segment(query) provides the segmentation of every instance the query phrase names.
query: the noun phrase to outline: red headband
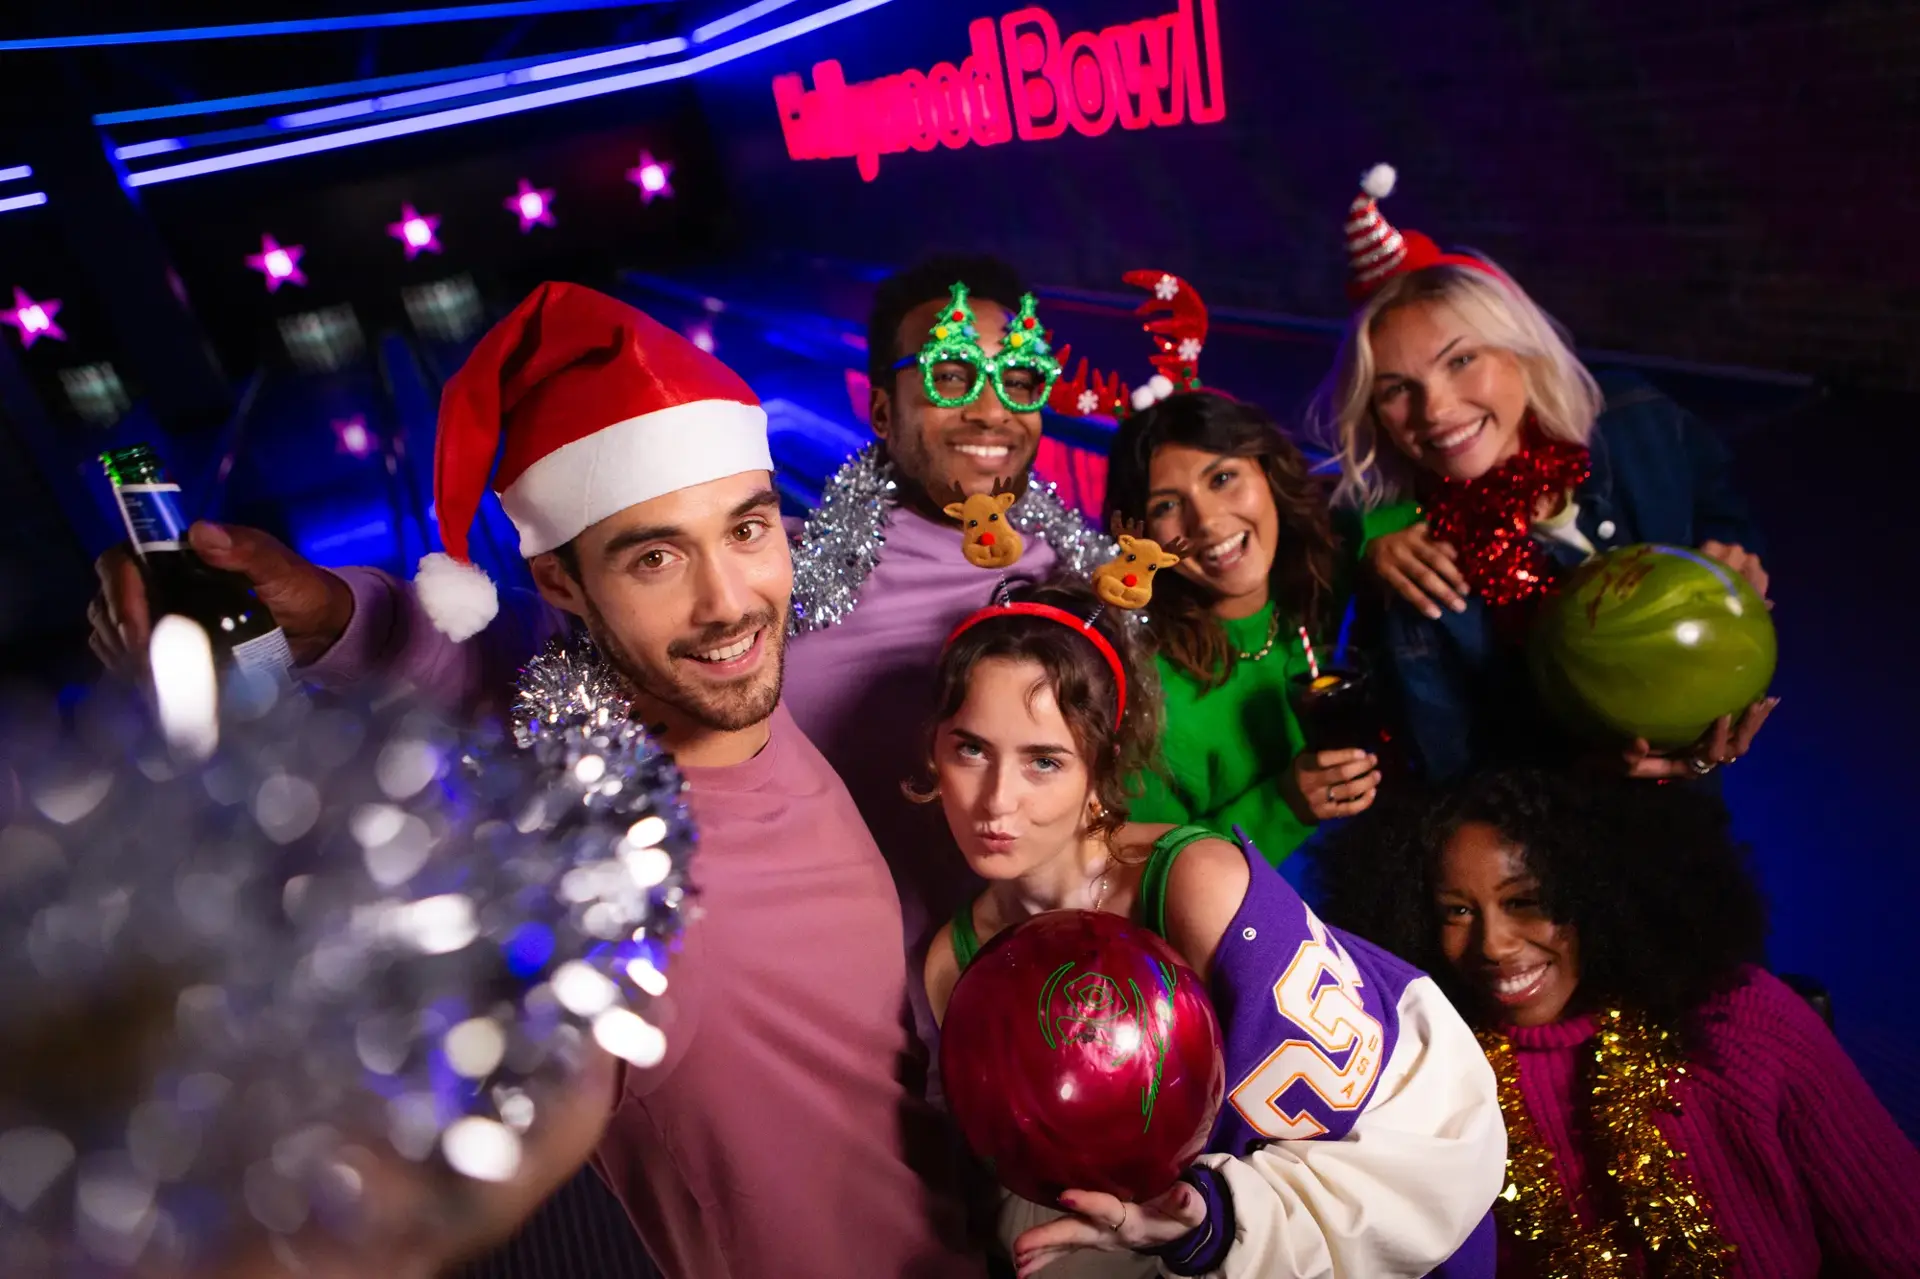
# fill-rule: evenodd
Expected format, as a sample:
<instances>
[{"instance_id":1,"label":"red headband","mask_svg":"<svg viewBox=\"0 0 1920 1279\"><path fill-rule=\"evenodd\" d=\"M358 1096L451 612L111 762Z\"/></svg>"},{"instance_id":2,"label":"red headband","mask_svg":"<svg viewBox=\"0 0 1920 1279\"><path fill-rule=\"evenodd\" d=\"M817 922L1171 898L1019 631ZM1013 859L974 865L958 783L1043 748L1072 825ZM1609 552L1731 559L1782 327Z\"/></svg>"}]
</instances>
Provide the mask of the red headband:
<instances>
[{"instance_id":1,"label":"red headband","mask_svg":"<svg viewBox=\"0 0 1920 1279\"><path fill-rule=\"evenodd\" d=\"M959 636L978 624L999 617L1015 615L1043 618L1068 626L1088 638L1104 658L1116 681L1117 701L1115 732L1119 731L1126 707L1127 683L1119 655L1107 638L1096 629L1091 618L1082 618L1066 610L1050 605L1026 602L1014 602L1005 604L994 604L980 609L961 621L947 637L942 649L949 648Z\"/></svg>"}]
</instances>

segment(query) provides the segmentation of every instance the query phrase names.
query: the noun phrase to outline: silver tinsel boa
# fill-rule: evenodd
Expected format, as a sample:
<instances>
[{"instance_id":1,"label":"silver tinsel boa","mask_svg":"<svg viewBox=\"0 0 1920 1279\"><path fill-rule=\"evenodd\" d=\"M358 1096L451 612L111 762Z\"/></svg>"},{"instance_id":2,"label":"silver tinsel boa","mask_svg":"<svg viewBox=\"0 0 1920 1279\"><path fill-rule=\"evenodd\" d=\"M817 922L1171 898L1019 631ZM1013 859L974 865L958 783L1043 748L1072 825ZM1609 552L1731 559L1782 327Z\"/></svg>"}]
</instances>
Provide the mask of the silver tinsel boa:
<instances>
[{"instance_id":1,"label":"silver tinsel boa","mask_svg":"<svg viewBox=\"0 0 1920 1279\"><path fill-rule=\"evenodd\" d=\"M897 485L877 443L850 458L823 487L820 504L806 522L795 551L791 630L796 634L829 627L844 619L858 604L860 592L884 550L888 520L897 500ZM1054 486L1031 474L1026 491L1009 513L1012 524L1025 535L1039 537L1053 549L1062 570L1084 579L1116 552L1113 542L1060 499Z\"/></svg>"},{"instance_id":2,"label":"silver tinsel boa","mask_svg":"<svg viewBox=\"0 0 1920 1279\"><path fill-rule=\"evenodd\" d=\"M96 1276L159 1268L195 1274L241 1247L265 1245L293 1271L307 1247L372 1246L354 1153L411 1164L456 1213L465 1185L510 1177L546 1108L577 1071L588 1039L643 1067L661 1060L672 1015L664 968L690 902L686 874L695 836L672 760L589 690L565 679L529 689L522 704L539 719L516 748L502 733L465 734L405 703L333 705L296 695L227 697L205 759L183 757L130 695L97 692L70 713L32 697L0 707L0 1073L0 1275Z\"/></svg>"}]
</instances>

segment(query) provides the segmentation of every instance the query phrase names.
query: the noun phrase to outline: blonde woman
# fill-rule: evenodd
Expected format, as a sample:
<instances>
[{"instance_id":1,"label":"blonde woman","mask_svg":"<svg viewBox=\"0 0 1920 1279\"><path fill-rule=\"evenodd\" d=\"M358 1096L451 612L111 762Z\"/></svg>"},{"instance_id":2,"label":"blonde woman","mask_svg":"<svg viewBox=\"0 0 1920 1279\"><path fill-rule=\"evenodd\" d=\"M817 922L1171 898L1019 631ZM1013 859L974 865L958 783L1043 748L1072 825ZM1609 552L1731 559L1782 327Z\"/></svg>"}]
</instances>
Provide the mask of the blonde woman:
<instances>
[{"instance_id":1,"label":"blonde woman","mask_svg":"<svg viewBox=\"0 0 1920 1279\"><path fill-rule=\"evenodd\" d=\"M1400 534L1375 540L1366 553L1377 574L1405 598L1390 610L1386 629L1413 749L1430 775L1449 780L1490 756L1535 756L1558 748L1558 735L1540 713L1517 648L1529 604L1560 569L1612 548L1646 541L1695 546L1768 591L1759 535L1731 484L1727 454L1707 427L1642 382L1610 379L1606 391L1570 350L1554 323L1513 279L1481 257L1441 251L1425 234L1395 229L1376 205L1392 189L1394 171L1381 164L1366 176L1345 224L1355 313L1316 406L1316 420L1338 452L1341 470L1335 502L1367 511L1417 498L1424 520ZM1719 723L1689 750L1667 757L1634 742L1621 761L1629 775L1656 778L1702 776L1745 753L1775 703L1771 698Z\"/></svg>"}]
</instances>

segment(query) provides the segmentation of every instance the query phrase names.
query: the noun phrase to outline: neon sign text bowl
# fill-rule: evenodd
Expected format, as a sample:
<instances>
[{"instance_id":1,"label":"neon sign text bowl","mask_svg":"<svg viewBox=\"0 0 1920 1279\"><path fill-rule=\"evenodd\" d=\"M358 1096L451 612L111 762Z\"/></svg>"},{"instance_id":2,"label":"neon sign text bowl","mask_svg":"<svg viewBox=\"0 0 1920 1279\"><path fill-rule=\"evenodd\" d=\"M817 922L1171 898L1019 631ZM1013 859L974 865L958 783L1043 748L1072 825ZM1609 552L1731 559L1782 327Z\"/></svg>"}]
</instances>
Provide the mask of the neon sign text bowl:
<instances>
[{"instance_id":1,"label":"neon sign text bowl","mask_svg":"<svg viewBox=\"0 0 1920 1279\"><path fill-rule=\"evenodd\" d=\"M1000 17L976 19L969 27L971 51L958 67L948 62L849 85L838 60L815 63L811 90L799 72L780 75L771 83L790 158L798 160L854 158L865 181L876 180L882 155L1001 144L1012 140L1039 141L1061 136L1069 127L1088 137L1104 135L1116 124L1127 130L1218 123L1226 115L1216 0L1180 0L1174 13L1062 37L1057 21L1045 8L1030 6Z\"/></svg>"}]
</instances>

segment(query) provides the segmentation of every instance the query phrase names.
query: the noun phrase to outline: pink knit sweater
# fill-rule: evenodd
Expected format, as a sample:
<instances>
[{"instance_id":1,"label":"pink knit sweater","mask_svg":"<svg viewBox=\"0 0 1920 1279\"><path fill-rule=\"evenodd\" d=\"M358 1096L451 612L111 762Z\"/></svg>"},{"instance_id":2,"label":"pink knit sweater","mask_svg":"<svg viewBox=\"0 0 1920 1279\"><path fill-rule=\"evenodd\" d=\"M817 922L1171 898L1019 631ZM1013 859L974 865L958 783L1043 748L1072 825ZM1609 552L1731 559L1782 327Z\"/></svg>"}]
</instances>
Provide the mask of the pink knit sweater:
<instances>
[{"instance_id":1,"label":"pink knit sweater","mask_svg":"<svg viewBox=\"0 0 1920 1279\"><path fill-rule=\"evenodd\" d=\"M1823 1022L1802 998L1766 972L1751 970L1741 985L1701 1009L1704 1041L1690 1057L1688 1077L1673 1090L1681 1111L1658 1122L1704 1192L1723 1235L1738 1247L1730 1279L1811 1279L1818 1274L1920 1277L1920 1155L1881 1105ZM1605 1174L1591 1162L1585 1070L1594 1020L1582 1016L1545 1027L1512 1030L1524 1100L1584 1220L1592 1221L1589 1187ZM1499 1273L1503 1279L1533 1273L1526 1255L1503 1234Z\"/></svg>"}]
</instances>

